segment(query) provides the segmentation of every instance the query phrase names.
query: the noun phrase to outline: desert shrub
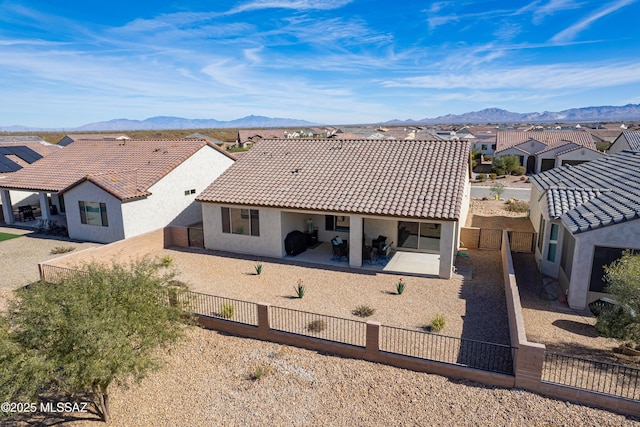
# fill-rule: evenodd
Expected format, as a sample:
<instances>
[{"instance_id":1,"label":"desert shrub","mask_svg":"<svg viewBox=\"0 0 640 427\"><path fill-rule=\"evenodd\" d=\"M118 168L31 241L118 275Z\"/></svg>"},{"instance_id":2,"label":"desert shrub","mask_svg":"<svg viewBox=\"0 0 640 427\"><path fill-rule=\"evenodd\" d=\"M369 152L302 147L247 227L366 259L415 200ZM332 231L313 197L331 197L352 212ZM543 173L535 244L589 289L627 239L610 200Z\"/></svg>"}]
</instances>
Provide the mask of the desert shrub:
<instances>
[{"instance_id":1,"label":"desert shrub","mask_svg":"<svg viewBox=\"0 0 640 427\"><path fill-rule=\"evenodd\" d=\"M483 157L485 162L486 160L487 162L492 161L492 156L490 155L486 155Z\"/></svg>"},{"instance_id":2,"label":"desert shrub","mask_svg":"<svg viewBox=\"0 0 640 427\"><path fill-rule=\"evenodd\" d=\"M263 269L263 265L261 263L257 263L254 267L257 275L260 275Z\"/></svg>"},{"instance_id":3,"label":"desert shrub","mask_svg":"<svg viewBox=\"0 0 640 427\"><path fill-rule=\"evenodd\" d=\"M495 173L491 173L489 176L492 181L495 181L497 177L497 174Z\"/></svg>"},{"instance_id":4,"label":"desert shrub","mask_svg":"<svg viewBox=\"0 0 640 427\"><path fill-rule=\"evenodd\" d=\"M519 176L523 176L526 172L526 168L523 166L517 166L511 173L514 175Z\"/></svg>"},{"instance_id":5,"label":"desert shrub","mask_svg":"<svg viewBox=\"0 0 640 427\"><path fill-rule=\"evenodd\" d=\"M360 317L368 317L374 314L375 311L376 310L366 305L358 305L352 312L353 315Z\"/></svg>"},{"instance_id":6,"label":"desert shrub","mask_svg":"<svg viewBox=\"0 0 640 427\"><path fill-rule=\"evenodd\" d=\"M264 367L260 365L258 366L257 366L249 376L249 378L253 381L258 381L263 377L270 373L270 369L268 367Z\"/></svg>"},{"instance_id":7,"label":"desert shrub","mask_svg":"<svg viewBox=\"0 0 640 427\"><path fill-rule=\"evenodd\" d=\"M477 176L477 180L481 182L482 182L486 181L487 177L485 173L479 173Z\"/></svg>"},{"instance_id":8,"label":"desert shrub","mask_svg":"<svg viewBox=\"0 0 640 427\"><path fill-rule=\"evenodd\" d=\"M444 315L439 313L433 318L430 324L431 328L431 331L436 332L438 332L444 329L445 325L445 319Z\"/></svg>"},{"instance_id":9,"label":"desert shrub","mask_svg":"<svg viewBox=\"0 0 640 427\"><path fill-rule=\"evenodd\" d=\"M404 291L405 287L405 283L402 278L400 278L396 285L396 290L398 295L401 295Z\"/></svg>"},{"instance_id":10,"label":"desert shrub","mask_svg":"<svg viewBox=\"0 0 640 427\"><path fill-rule=\"evenodd\" d=\"M227 319L232 318L234 314L234 306L230 303L224 303L221 308L219 314L218 312L219 317L221 317Z\"/></svg>"},{"instance_id":11,"label":"desert shrub","mask_svg":"<svg viewBox=\"0 0 640 427\"><path fill-rule=\"evenodd\" d=\"M507 203L507 211L513 212L517 212L521 213L529 211L529 206L528 202L514 199L510 199Z\"/></svg>"},{"instance_id":12,"label":"desert shrub","mask_svg":"<svg viewBox=\"0 0 640 427\"><path fill-rule=\"evenodd\" d=\"M316 319L316 320L311 321L307 326L308 331L316 333L326 330L327 326L326 322L325 321L320 319Z\"/></svg>"},{"instance_id":13,"label":"desert shrub","mask_svg":"<svg viewBox=\"0 0 640 427\"><path fill-rule=\"evenodd\" d=\"M475 160L480 160L482 157L482 152L481 150L476 148L472 150L472 158Z\"/></svg>"},{"instance_id":14,"label":"desert shrub","mask_svg":"<svg viewBox=\"0 0 640 427\"><path fill-rule=\"evenodd\" d=\"M493 159L492 166L492 171L498 175L510 174L518 167L520 167L520 161L518 157L514 155L504 155Z\"/></svg>"},{"instance_id":15,"label":"desert shrub","mask_svg":"<svg viewBox=\"0 0 640 427\"><path fill-rule=\"evenodd\" d=\"M75 250L75 247L71 246L55 246L50 252L51 255L67 253Z\"/></svg>"},{"instance_id":16,"label":"desert shrub","mask_svg":"<svg viewBox=\"0 0 640 427\"><path fill-rule=\"evenodd\" d=\"M167 267L171 266L173 264L174 260L172 256L168 255L164 255L161 259L160 262L162 266Z\"/></svg>"},{"instance_id":17,"label":"desert shrub","mask_svg":"<svg viewBox=\"0 0 640 427\"><path fill-rule=\"evenodd\" d=\"M296 286L295 289L294 287L297 298L303 298L303 297L305 293L305 287L302 280L300 279L299 278Z\"/></svg>"}]
</instances>

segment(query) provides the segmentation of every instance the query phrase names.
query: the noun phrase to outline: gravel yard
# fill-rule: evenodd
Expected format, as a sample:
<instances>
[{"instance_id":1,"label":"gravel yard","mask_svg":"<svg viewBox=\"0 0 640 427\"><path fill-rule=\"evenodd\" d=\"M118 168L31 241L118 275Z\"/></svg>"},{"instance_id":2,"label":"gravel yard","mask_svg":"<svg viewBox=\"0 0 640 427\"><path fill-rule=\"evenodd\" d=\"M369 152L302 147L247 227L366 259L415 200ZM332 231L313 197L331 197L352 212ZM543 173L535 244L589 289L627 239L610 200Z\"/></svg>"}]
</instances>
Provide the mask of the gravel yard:
<instances>
[{"instance_id":1,"label":"gravel yard","mask_svg":"<svg viewBox=\"0 0 640 427\"><path fill-rule=\"evenodd\" d=\"M327 266L307 267L278 262L262 260L263 270L261 275L255 275L256 260L206 252L196 252L172 250L163 250L155 256L170 255L174 260L174 266L179 273L177 278L189 284L190 290L224 297L254 302L265 302L276 306L358 320L351 312L359 305L367 305L376 310L368 320L379 321L384 325L415 329L420 329L429 324L436 314L443 313L447 323L441 334L465 338L507 344L509 340L504 290L500 272L495 267L500 261L498 252L470 251L474 274L473 280L427 278L352 270L348 272ZM302 280L306 289L304 299L295 298L294 289L298 280ZM396 284L401 277L406 284L403 295L396 295ZM459 262L470 262L459 258Z\"/></svg>"},{"instance_id":2,"label":"gravel yard","mask_svg":"<svg viewBox=\"0 0 640 427\"><path fill-rule=\"evenodd\" d=\"M66 239L56 238L38 234L33 231L10 227L0 227L0 232L24 235L20 237L0 242L0 309L3 309L12 290L26 285L39 279L38 263L50 259L58 257L65 254L50 254L54 248L64 246L72 246L76 251L99 245L94 243L73 242Z\"/></svg>"},{"instance_id":3,"label":"gravel yard","mask_svg":"<svg viewBox=\"0 0 640 427\"><path fill-rule=\"evenodd\" d=\"M133 386L128 389L117 387L111 393L112 426L260 426L264 425L311 426L426 426L629 426L638 425L637 421L614 413L547 398L525 391L503 389L361 361L321 354L311 351L226 335L211 331L195 328L188 333L189 339L175 346L168 359L168 366L144 380L140 386ZM92 414L81 414L79 418L68 417L64 419L79 427L100 425ZM259 381L249 378L261 366L265 372ZM63 419L49 416L42 425L51 425ZM32 422L42 421L42 417L33 417Z\"/></svg>"}]
</instances>

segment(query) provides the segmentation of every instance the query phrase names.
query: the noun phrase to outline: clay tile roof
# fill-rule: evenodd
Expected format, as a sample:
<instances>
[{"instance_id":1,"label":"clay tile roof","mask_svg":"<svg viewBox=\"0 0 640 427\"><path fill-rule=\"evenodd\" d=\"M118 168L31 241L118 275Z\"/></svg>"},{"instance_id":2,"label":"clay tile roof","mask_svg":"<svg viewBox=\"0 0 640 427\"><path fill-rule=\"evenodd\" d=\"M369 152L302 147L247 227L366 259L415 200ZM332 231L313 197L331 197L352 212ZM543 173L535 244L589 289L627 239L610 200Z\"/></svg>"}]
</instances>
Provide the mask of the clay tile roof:
<instances>
[{"instance_id":1,"label":"clay tile roof","mask_svg":"<svg viewBox=\"0 0 640 427\"><path fill-rule=\"evenodd\" d=\"M566 143L574 143L595 150L596 148L591 135L585 131L498 131L496 137L496 151L502 151L528 141L533 140L540 142L548 146L556 146L563 141Z\"/></svg>"},{"instance_id":2,"label":"clay tile roof","mask_svg":"<svg viewBox=\"0 0 640 427\"><path fill-rule=\"evenodd\" d=\"M232 157L218 147L203 140L181 140L79 140L0 180L0 188L17 189L37 191L62 192L84 181L90 181L121 200L129 199L147 195L150 187L205 145L210 146L227 156Z\"/></svg>"},{"instance_id":3,"label":"clay tile roof","mask_svg":"<svg viewBox=\"0 0 640 427\"><path fill-rule=\"evenodd\" d=\"M575 166L555 168L532 176L531 181L542 193L546 193L547 210L552 218L560 218L568 230L574 234L640 218L640 152L624 151L616 154Z\"/></svg>"},{"instance_id":4,"label":"clay tile roof","mask_svg":"<svg viewBox=\"0 0 640 427\"><path fill-rule=\"evenodd\" d=\"M197 201L230 204L315 210L331 212L341 212L452 220L459 218L465 184L468 179L469 142L465 141L429 141L425 140L405 141L385 140L275 139L260 141L197 197ZM238 185L250 177L252 185Z\"/></svg>"}]
</instances>

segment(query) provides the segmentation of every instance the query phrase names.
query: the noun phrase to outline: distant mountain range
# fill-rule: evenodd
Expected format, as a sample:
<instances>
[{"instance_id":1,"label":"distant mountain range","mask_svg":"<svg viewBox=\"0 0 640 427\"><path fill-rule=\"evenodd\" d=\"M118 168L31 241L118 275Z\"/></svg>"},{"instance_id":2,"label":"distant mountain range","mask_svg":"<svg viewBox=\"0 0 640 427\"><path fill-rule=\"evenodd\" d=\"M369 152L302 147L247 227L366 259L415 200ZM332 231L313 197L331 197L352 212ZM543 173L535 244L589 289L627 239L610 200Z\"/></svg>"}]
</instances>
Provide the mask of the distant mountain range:
<instances>
[{"instance_id":1,"label":"distant mountain range","mask_svg":"<svg viewBox=\"0 0 640 427\"><path fill-rule=\"evenodd\" d=\"M21 126L0 126L0 131L9 132L54 131L80 132L87 131L115 131L138 130L196 129L213 128L255 128L310 127L318 124L302 120L283 118L274 118L250 115L242 118L228 121L221 121L213 119L190 119L177 117L163 116L152 117L144 120L116 119L100 122L91 123L75 128L53 129L37 128Z\"/></svg>"},{"instance_id":2,"label":"distant mountain range","mask_svg":"<svg viewBox=\"0 0 640 427\"><path fill-rule=\"evenodd\" d=\"M383 123L387 125L432 124L473 124L496 123L547 123L570 122L607 122L640 121L640 104L628 104L624 106L605 106L574 108L557 112L550 112L516 113L496 108L490 108L475 112L471 112L457 115L451 114L434 118L427 118L419 120L393 120Z\"/></svg>"},{"instance_id":3,"label":"distant mountain range","mask_svg":"<svg viewBox=\"0 0 640 427\"><path fill-rule=\"evenodd\" d=\"M415 125L460 124L508 123L547 123L570 122L607 122L640 121L640 104L629 104L624 106L607 106L576 108L555 112L516 113L496 108L489 108L479 111L456 115L452 114L432 118L400 120L396 119L381 123L385 125ZM21 126L0 126L0 131L9 132L56 131L80 132L85 131L165 130L170 129L231 128L288 128L316 126L319 124L301 120L286 118L274 118L250 115L246 117L228 121L221 121L213 119L191 119L162 116L148 118L144 120L117 119L101 122L90 123L77 128L55 129L38 128Z\"/></svg>"}]
</instances>

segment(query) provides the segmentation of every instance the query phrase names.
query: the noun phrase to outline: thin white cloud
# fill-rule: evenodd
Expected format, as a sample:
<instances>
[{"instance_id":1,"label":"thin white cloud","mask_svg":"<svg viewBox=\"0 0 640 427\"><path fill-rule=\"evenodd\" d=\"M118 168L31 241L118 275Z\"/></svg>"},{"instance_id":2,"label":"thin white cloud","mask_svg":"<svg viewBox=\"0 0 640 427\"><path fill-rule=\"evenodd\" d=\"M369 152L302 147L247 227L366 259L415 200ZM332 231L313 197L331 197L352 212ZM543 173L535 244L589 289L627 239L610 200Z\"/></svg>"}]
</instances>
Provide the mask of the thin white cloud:
<instances>
[{"instance_id":1,"label":"thin white cloud","mask_svg":"<svg viewBox=\"0 0 640 427\"><path fill-rule=\"evenodd\" d=\"M545 91L575 88L604 88L640 82L640 75L637 71L640 67L640 63L607 63L605 64L560 64L501 69L489 69L478 71L469 71L464 74L453 74L445 73L391 80L381 83L386 87L409 87L441 90L459 88L479 90L520 89L524 91L532 89Z\"/></svg>"},{"instance_id":2,"label":"thin white cloud","mask_svg":"<svg viewBox=\"0 0 640 427\"><path fill-rule=\"evenodd\" d=\"M551 40L554 43L564 43L572 41L577 37L579 33L587 29L598 20L604 17L636 2L638 0L619 0L603 7L576 23L555 35Z\"/></svg>"},{"instance_id":3,"label":"thin white cloud","mask_svg":"<svg viewBox=\"0 0 640 427\"><path fill-rule=\"evenodd\" d=\"M331 10L340 8L352 2L354 0L255 0L240 5L228 11L226 14L230 15L249 11L253 11L267 9L278 9L309 10Z\"/></svg>"}]
</instances>

